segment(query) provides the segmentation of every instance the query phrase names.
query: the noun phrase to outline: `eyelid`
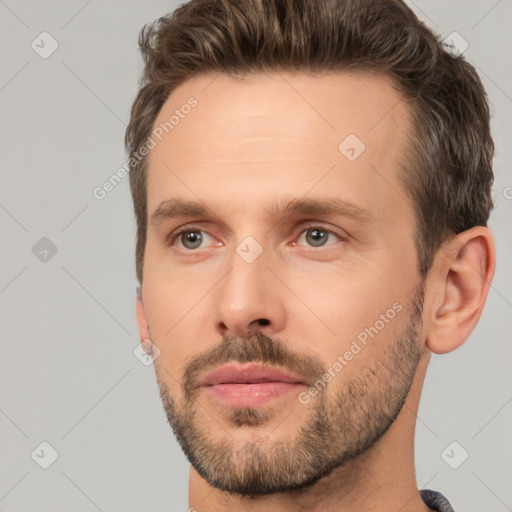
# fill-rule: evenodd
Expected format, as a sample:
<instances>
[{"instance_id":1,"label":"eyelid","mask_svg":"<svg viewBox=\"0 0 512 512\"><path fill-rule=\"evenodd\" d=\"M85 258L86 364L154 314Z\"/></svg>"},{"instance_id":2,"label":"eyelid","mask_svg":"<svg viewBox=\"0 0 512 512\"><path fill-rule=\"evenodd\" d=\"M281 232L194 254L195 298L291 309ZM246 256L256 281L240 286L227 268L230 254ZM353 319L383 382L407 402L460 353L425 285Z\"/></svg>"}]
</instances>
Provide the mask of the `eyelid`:
<instances>
[{"instance_id":1,"label":"eyelid","mask_svg":"<svg viewBox=\"0 0 512 512\"><path fill-rule=\"evenodd\" d=\"M348 235L342 230L338 228L331 227L328 225L321 222L309 221L308 220L305 224L301 224L300 229L301 229L300 234L305 230L315 228L320 228L320 229L338 236L341 238L348 237Z\"/></svg>"}]
</instances>

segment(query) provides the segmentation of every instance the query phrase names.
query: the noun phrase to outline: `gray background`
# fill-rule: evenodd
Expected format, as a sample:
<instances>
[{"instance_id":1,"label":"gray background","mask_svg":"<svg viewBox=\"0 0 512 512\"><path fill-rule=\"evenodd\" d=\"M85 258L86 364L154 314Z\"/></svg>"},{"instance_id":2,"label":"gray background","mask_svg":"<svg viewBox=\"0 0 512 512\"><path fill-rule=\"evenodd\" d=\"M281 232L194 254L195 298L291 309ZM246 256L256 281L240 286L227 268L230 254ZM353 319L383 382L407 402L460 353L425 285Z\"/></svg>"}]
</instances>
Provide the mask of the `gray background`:
<instances>
[{"instance_id":1,"label":"gray background","mask_svg":"<svg viewBox=\"0 0 512 512\"><path fill-rule=\"evenodd\" d=\"M3 512L56 511L171 511L187 509L188 465L167 424L158 393L152 366L144 366L132 353L138 342L134 310L134 222L127 178L100 202L91 193L126 162L122 139L142 67L136 40L140 26L177 7L177 1L52 1L0 0L0 48L1 162L0 215L1 225L0 306L2 314L0 377L0 508ZM482 319L468 341L454 353L432 357L418 414L416 441L417 486L443 491L457 510L468 512L512 510L512 441L511 437L512 407L510 321L512 311L510 222L512 207L511 134L512 95L510 66L512 1L416 1L409 5L442 37L456 30L470 43L465 55L478 69L492 102L494 136L497 149L494 196L496 205L491 221L498 252L497 272ZM48 31L60 46L48 59L42 59L30 46L42 31ZM458 469L451 469L440 454L455 440L470 456ZM58 459L47 469L42 469L31 456L40 462L51 455L48 449L37 447L45 440L58 452ZM45 236L57 247L57 254L33 254L43 250ZM461 457L461 448L456 447L451 460Z\"/></svg>"}]
</instances>

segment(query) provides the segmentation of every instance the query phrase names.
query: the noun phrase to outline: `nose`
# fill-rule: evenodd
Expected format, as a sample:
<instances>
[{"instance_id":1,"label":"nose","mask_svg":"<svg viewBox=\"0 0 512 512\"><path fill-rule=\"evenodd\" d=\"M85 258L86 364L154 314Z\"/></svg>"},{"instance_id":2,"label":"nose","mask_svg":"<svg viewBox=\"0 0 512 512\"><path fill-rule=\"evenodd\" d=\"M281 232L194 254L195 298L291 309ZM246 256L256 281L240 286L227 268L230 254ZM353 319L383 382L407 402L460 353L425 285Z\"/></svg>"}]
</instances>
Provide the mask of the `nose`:
<instances>
[{"instance_id":1,"label":"nose","mask_svg":"<svg viewBox=\"0 0 512 512\"><path fill-rule=\"evenodd\" d=\"M286 322L285 295L286 291L281 282L276 277L275 264L271 271L269 267L270 259L264 252L255 261L248 263L236 252L231 260L231 268L219 284L217 290L215 312L215 322L217 331L223 336L231 336L244 337L259 332L269 335L278 333L284 329Z\"/></svg>"}]
</instances>

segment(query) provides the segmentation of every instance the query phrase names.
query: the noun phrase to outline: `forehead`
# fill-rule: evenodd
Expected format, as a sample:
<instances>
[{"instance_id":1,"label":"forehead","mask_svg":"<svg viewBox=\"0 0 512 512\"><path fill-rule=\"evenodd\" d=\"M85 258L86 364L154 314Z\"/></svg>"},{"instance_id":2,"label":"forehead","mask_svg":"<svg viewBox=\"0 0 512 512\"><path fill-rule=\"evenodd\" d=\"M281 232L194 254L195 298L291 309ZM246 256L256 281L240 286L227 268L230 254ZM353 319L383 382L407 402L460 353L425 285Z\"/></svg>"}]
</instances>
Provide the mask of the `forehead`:
<instances>
[{"instance_id":1,"label":"forehead","mask_svg":"<svg viewBox=\"0 0 512 512\"><path fill-rule=\"evenodd\" d=\"M185 149L194 149L194 155L179 151L179 162L184 164L202 155L210 157L230 157L219 152L227 145L248 136L305 138L319 146L312 156L326 156L338 153L337 144L342 136L353 132L371 149L376 150L380 142L386 145L401 140L409 128L408 109L401 96L392 86L390 80L386 76L337 72L318 75L299 73L252 74L239 78L209 74L196 76L186 81L173 91L162 108L154 124L154 128L172 120L171 126L162 134L171 147L178 145ZM191 109L186 106L192 97L198 104ZM308 144L304 149L310 152L316 148ZM246 154L247 159L254 160L253 155Z\"/></svg>"},{"instance_id":2,"label":"forehead","mask_svg":"<svg viewBox=\"0 0 512 512\"><path fill-rule=\"evenodd\" d=\"M338 185L364 203L370 202L377 187L392 202L396 195L404 196L403 186L398 179L398 171L411 129L409 108L386 77L365 74L327 73L320 75L282 72L269 75L255 74L239 78L210 74L194 76L173 91L159 113L153 127L155 145L149 156L148 189L148 209L150 213L159 203L179 188L182 195L190 195L186 188L187 182L202 194L217 189L225 194L238 186L258 192L270 187L290 195L304 193L304 189L328 169L337 168L323 183L325 191Z\"/></svg>"}]
</instances>

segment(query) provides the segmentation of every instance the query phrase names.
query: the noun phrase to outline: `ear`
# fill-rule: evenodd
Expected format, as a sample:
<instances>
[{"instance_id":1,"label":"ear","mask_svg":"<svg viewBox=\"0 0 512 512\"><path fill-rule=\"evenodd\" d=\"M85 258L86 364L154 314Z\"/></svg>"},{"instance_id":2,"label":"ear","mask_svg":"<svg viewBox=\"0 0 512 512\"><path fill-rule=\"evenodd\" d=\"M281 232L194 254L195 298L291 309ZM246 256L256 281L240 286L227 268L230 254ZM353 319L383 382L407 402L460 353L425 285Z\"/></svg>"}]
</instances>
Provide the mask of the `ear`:
<instances>
[{"instance_id":1,"label":"ear","mask_svg":"<svg viewBox=\"0 0 512 512\"><path fill-rule=\"evenodd\" d=\"M440 354L454 350L464 343L478 322L486 300L495 268L495 250L492 236L488 228L477 226L461 233L442 244L436 256L430 282L434 289L433 303L428 310L427 346L432 352Z\"/></svg>"},{"instance_id":2,"label":"ear","mask_svg":"<svg viewBox=\"0 0 512 512\"><path fill-rule=\"evenodd\" d=\"M139 337L141 342L146 339L150 339L150 335L145 313L142 297L142 291L141 286L137 287L136 306L136 316L138 327L139 333Z\"/></svg>"}]
</instances>

